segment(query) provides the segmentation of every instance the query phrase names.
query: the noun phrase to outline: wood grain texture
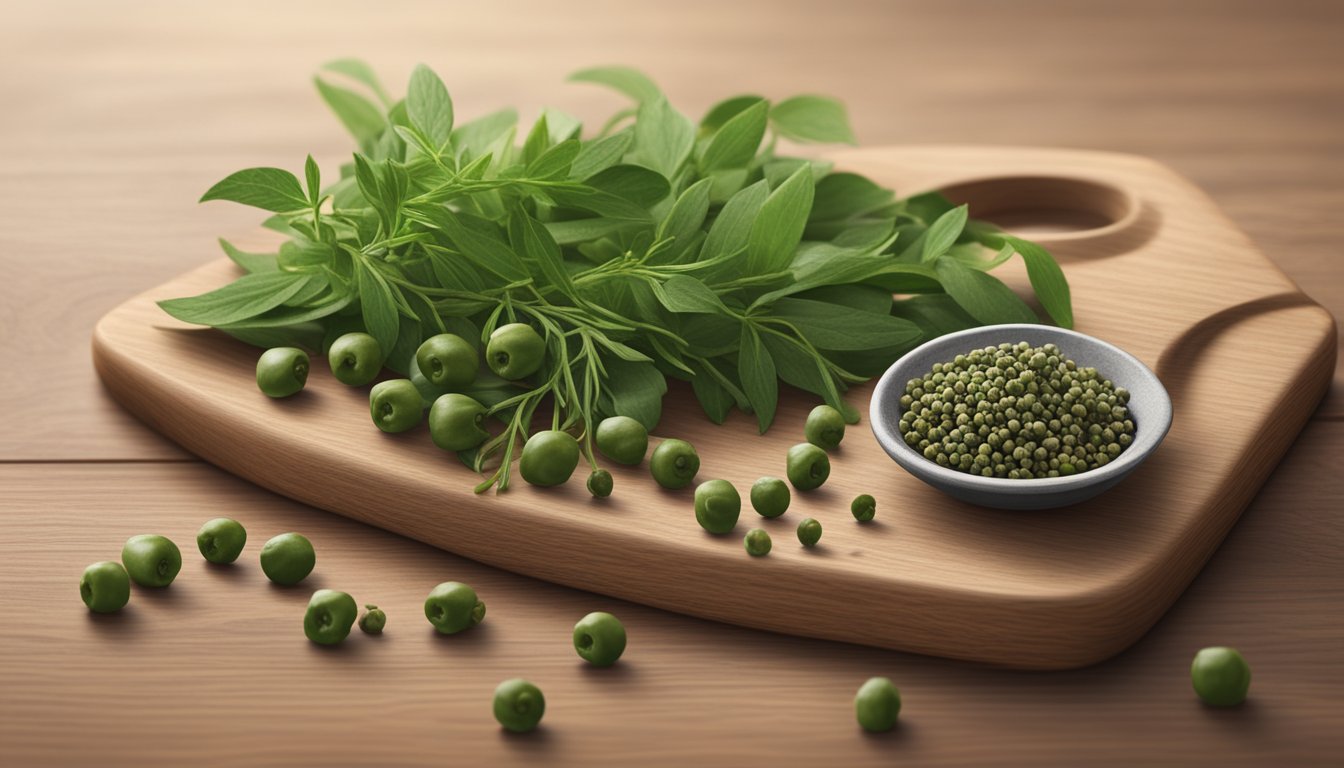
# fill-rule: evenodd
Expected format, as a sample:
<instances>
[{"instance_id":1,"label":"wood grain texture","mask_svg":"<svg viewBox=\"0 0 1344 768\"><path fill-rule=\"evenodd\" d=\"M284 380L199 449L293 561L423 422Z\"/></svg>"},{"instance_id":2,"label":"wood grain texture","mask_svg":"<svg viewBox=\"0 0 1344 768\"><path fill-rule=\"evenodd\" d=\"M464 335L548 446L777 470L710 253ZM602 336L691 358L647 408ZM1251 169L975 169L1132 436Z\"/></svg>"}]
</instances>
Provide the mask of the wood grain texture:
<instances>
[{"instance_id":1,"label":"wood grain texture","mask_svg":"<svg viewBox=\"0 0 1344 768\"><path fill-rule=\"evenodd\" d=\"M953 502L894 467L865 426L851 428L825 488L796 496L790 515L763 523L780 543L767 559L748 558L740 537L760 520L748 508L733 533L710 537L693 522L690 490L663 493L641 468L616 471L617 491L609 502L594 502L576 479L558 490L518 484L502 495L474 496L475 475L429 441L423 425L412 434L387 437L368 421L367 388L344 388L319 363L300 397L272 402L254 388L256 351L216 333L187 330L160 312L153 300L205 292L233 278L235 268L224 259L133 299L101 320L94 336L95 364L113 396L148 423L201 457L280 493L512 571L676 611L770 630L1022 667L1057 668L1088 665L1121 651L1155 623L1215 548L1319 402L1334 368L1335 325L1191 185L1153 162L1132 156L1012 148L938 147L856 150L837 156L837 163L904 190L953 189L991 216L1102 219L1095 229L1037 235L1064 261L1077 307L1077 329L1110 340L1150 364L1171 391L1175 413L1172 431L1157 455L1114 491L1074 509L1009 515ZM762 437L742 414L716 427L683 387L668 394L658 436L690 439L703 457L699 481L724 476L744 491L760 475L782 475L784 458L815 398L785 393L774 429ZM816 516L827 530L817 551L802 549L792 538L797 519ZM861 492L879 500L878 523L861 527L850 518L846 503ZM861 413L867 414L870 384L851 394ZM1008 281L1024 287L1025 271L1016 263ZM1228 400L1240 403L1237 420L1227 419ZM1190 291L1216 279L1218 292Z\"/></svg>"},{"instance_id":2,"label":"wood grain texture","mask_svg":"<svg viewBox=\"0 0 1344 768\"><path fill-rule=\"evenodd\" d=\"M1163 621L1131 649L1102 665L1066 673L1016 672L823 641L800 639L696 620L516 576L269 494L204 464L0 467L4 495L0 563L6 620L0 623L0 737L6 766L47 766L581 766L1174 765L1193 766L1329 765L1344 749L1337 696L1344 679L1337 655L1344 642L1344 563L1337 544L1344 535L1344 482L1334 454L1344 441L1344 425L1319 423L1309 427L1219 552ZM184 566L175 584L159 594L136 589L124 614L94 618L79 601L75 582L86 563L115 557L126 536L151 531L170 536L183 546ZM311 646L301 634L301 616L312 588L338 588L386 609L390 624L381 639L356 634L334 651ZM1189 688L1188 665L1198 647L1236 644L1254 667L1251 698L1243 708L1220 712L1201 706ZM422 616L421 604L432 585L451 578L471 583L490 606L485 624L457 637L436 637ZM571 624L590 610L613 610L629 628L630 647L615 669L587 670L569 648ZM542 686L549 703L542 731L519 739L500 732L487 709L495 683L522 675ZM311 580L292 589L273 588L262 578L256 557L265 538L292 529L312 537L319 559ZM860 682L878 673L893 678L904 696L900 727L887 736L865 736L853 722L851 699ZM247 525L250 542L237 565L210 568L191 546L196 527L217 514L235 517Z\"/></svg>"},{"instance_id":3,"label":"wood grain texture","mask_svg":"<svg viewBox=\"0 0 1344 768\"><path fill-rule=\"evenodd\" d=\"M111 406L91 378L83 346L95 320L120 301L198 263L218 235L248 239L258 219L241 206L194 204L200 193L229 172L257 164L299 169L307 151L329 168L347 159L351 143L314 93L308 75L323 61L350 54L367 58L397 90L418 60L443 71L463 120L511 104L529 118L543 105L559 106L592 122L617 107L620 100L596 88L563 83L565 73L598 63L627 63L650 71L679 106L696 115L720 97L746 91L782 98L797 92L831 93L846 100L862 144L954 142L1107 149L1152 156L1193 180L1307 291L1337 316L1344 314L1344 264L1337 256L1337 213L1344 205L1344 47L1336 45L1344 9L1330 0L1067 3L1043 0L930 3L835 0L820 10L811 2L689 0L666 6L590 0L561 4L530 0L506 4L402 1L394 13L374 4L242 0L208 9L167 1L21 0L7 4L0 30L0 143L8 152L0 174L0 322L6 351L28 364L0 367L0 386L32 416L0 432L0 459L178 459L181 454ZM1329 397L1321 414L1344 417L1344 398Z\"/></svg>"}]
</instances>

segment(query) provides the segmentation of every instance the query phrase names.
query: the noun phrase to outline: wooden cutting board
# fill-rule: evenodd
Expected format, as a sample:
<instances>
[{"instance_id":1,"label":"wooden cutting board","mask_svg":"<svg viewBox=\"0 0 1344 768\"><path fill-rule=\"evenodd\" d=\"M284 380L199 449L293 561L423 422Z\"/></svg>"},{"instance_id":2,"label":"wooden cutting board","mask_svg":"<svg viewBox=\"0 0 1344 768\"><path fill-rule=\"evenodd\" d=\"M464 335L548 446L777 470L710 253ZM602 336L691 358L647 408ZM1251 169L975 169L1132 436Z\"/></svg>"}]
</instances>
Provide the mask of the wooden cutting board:
<instances>
[{"instance_id":1,"label":"wooden cutting board","mask_svg":"<svg viewBox=\"0 0 1344 768\"><path fill-rule=\"evenodd\" d=\"M504 494L473 495L476 475L431 444L424 426L400 436L383 435L369 421L366 389L345 388L317 362L304 394L274 402L257 391L253 376L258 351L211 330L189 330L157 309L155 300L211 290L237 275L223 258L131 299L98 322L92 343L95 366L113 396L148 424L210 462L282 494L511 571L692 615L775 631L1025 668L1071 668L1103 660L1133 643L1161 616L1204 564L1298 433L1327 388L1335 363L1335 321L1254 247L1202 192L1163 166L1141 157L1089 152L985 147L907 147L854 150L832 156L840 168L860 171L906 195L936 188L970 204L972 213L1034 238L1056 253L1072 285L1078 329L1120 345L1154 368L1172 395L1176 417L1168 439L1151 460L1116 489L1082 506L1042 512L999 512L958 503L921 484L886 458L865 423L850 428L826 487L796 497L786 516L762 520L747 505L733 535L704 534L692 517L692 490L665 492L641 468L612 467L617 489L609 500L590 499L579 476L563 488L541 490L519 482ZM776 425L763 437L743 413L716 427L703 416L688 387L672 386L656 436L689 439L702 454L701 480L722 476L744 491L761 475L783 475L785 449L798 441L813 398L794 391L782 396ZM742 551L742 534L755 525L768 529L776 544L768 558L750 558ZM826 532L815 550L799 547L793 529L807 515L820 519ZM867 492L879 500L876 522L860 525L849 515L849 500ZM1027 294L1025 273L1016 262L999 274ZM866 415L870 385L853 390L852 402Z\"/></svg>"}]
</instances>

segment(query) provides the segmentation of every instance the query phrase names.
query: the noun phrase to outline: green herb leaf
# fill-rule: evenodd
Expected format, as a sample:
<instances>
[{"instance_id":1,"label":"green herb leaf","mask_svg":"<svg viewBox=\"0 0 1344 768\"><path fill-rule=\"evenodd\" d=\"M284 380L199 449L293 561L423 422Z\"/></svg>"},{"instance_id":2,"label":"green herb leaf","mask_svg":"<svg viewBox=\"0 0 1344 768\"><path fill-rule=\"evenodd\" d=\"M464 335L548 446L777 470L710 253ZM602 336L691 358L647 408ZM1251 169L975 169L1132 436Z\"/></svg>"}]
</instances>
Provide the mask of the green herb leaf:
<instances>
[{"instance_id":1,"label":"green herb leaf","mask_svg":"<svg viewBox=\"0 0 1344 768\"><path fill-rule=\"evenodd\" d=\"M431 141L436 148L442 150L448 147L453 128L454 113L451 98L441 79L425 65L421 64L413 70L406 97L406 111L412 125Z\"/></svg>"},{"instance_id":2,"label":"green herb leaf","mask_svg":"<svg viewBox=\"0 0 1344 768\"><path fill-rule=\"evenodd\" d=\"M322 69L347 76L365 85L381 100L384 105L390 105L391 101L388 97L374 71L363 61L351 58L345 58L331 61L323 65Z\"/></svg>"},{"instance_id":3,"label":"green herb leaf","mask_svg":"<svg viewBox=\"0 0 1344 768\"><path fill-rule=\"evenodd\" d=\"M400 332L400 323L392 291L385 278L373 267L363 259L357 259L355 263L357 279L357 288L360 297L361 313L367 332L377 340L385 356L391 354Z\"/></svg>"},{"instance_id":4,"label":"green herb leaf","mask_svg":"<svg viewBox=\"0 0 1344 768\"><path fill-rule=\"evenodd\" d=\"M777 406L778 396L777 372L771 355L765 348L757 331L750 323L742 323L738 367L744 391L757 417L759 431L763 435L772 423Z\"/></svg>"},{"instance_id":5,"label":"green herb leaf","mask_svg":"<svg viewBox=\"0 0 1344 768\"><path fill-rule=\"evenodd\" d=\"M1034 292L1049 315L1059 326L1072 329L1074 321L1072 309L1070 289L1062 270L1050 253L1037 244L1015 237L1004 235L1003 239L1023 257Z\"/></svg>"},{"instance_id":6,"label":"green herb leaf","mask_svg":"<svg viewBox=\"0 0 1344 768\"><path fill-rule=\"evenodd\" d=\"M306 181L308 188L308 201L315 208L318 206L321 195L321 181L320 170L318 166L311 155L308 155L305 164L305 171Z\"/></svg>"},{"instance_id":7,"label":"green herb leaf","mask_svg":"<svg viewBox=\"0 0 1344 768\"><path fill-rule=\"evenodd\" d=\"M645 167L633 165L615 165L589 178L584 184L590 187L631 202L643 208L651 207L666 198L670 190L670 185L666 178L657 172Z\"/></svg>"},{"instance_id":8,"label":"green herb leaf","mask_svg":"<svg viewBox=\"0 0 1344 768\"><path fill-rule=\"evenodd\" d=\"M265 254L244 252L238 249L225 239L219 238L218 243L229 258L249 273L278 271L279 267L277 260L279 254Z\"/></svg>"},{"instance_id":9,"label":"green herb leaf","mask_svg":"<svg viewBox=\"0 0 1344 768\"><path fill-rule=\"evenodd\" d=\"M491 113L458 126L453 129L450 142L459 157L473 159L489 153L492 145L505 141L511 142L511 134L517 123L518 117L516 111L510 108Z\"/></svg>"},{"instance_id":10,"label":"green herb leaf","mask_svg":"<svg viewBox=\"0 0 1344 768\"><path fill-rule=\"evenodd\" d=\"M989 274L963 266L955 260L943 258L936 262L937 275L945 290L966 312L983 324L1021 323L1038 323L1038 319L1029 307L1006 285Z\"/></svg>"},{"instance_id":11,"label":"green herb leaf","mask_svg":"<svg viewBox=\"0 0 1344 768\"><path fill-rule=\"evenodd\" d=\"M967 222L968 216L968 208L965 204L955 208L941 215L929 228L924 236L921 261L925 263L931 262L945 254L961 234Z\"/></svg>"},{"instance_id":12,"label":"green herb leaf","mask_svg":"<svg viewBox=\"0 0 1344 768\"><path fill-rule=\"evenodd\" d=\"M706 172L729 168L744 168L753 160L766 130L769 103L761 100L739 112L725 123L713 136L700 161L701 169Z\"/></svg>"},{"instance_id":13,"label":"green herb leaf","mask_svg":"<svg viewBox=\"0 0 1344 768\"><path fill-rule=\"evenodd\" d=\"M661 417L663 396L667 390L666 379L651 362L632 362L620 359L614 359L606 362L609 375L607 379L606 387L613 401L614 413L635 419L651 431L656 428Z\"/></svg>"},{"instance_id":14,"label":"green herb leaf","mask_svg":"<svg viewBox=\"0 0 1344 768\"><path fill-rule=\"evenodd\" d=\"M764 100L762 97L754 95L743 95L730 98L720 102L712 107L701 120L698 132L703 136L707 136L718 130L731 119L743 111Z\"/></svg>"},{"instance_id":15,"label":"green herb leaf","mask_svg":"<svg viewBox=\"0 0 1344 768\"><path fill-rule=\"evenodd\" d=\"M753 274L769 273L787 268L800 241L812 203L814 189L810 168L800 168L772 193L761 208L752 225L747 244L747 272Z\"/></svg>"},{"instance_id":16,"label":"green herb leaf","mask_svg":"<svg viewBox=\"0 0 1344 768\"><path fill-rule=\"evenodd\" d=\"M361 146L370 146L386 129L387 123L381 110L362 96L350 90L330 84L319 78L314 78L314 82L321 96L332 111Z\"/></svg>"},{"instance_id":17,"label":"green herb leaf","mask_svg":"<svg viewBox=\"0 0 1344 768\"><path fill-rule=\"evenodd\" d=\"M527 166L526 175L529 179L542 181L563 179L569 175L572 165L580 151L580 144L577 140L569 139L555 145L546 151Z\"/></svg>"},{"instance_id":18,"label":"green herb leaf","mask_svg":"<svg viewBox=\"0 0 1344 768\"><path fill-rule=\"evenodd\" d=\"M667 178L673 177L690 154L694 142L695 128L686 117L672 107L664 97L641 103L633 133L634 139L630 157L631 162L651 168Z\"/></svg>"},{"instance_id":19,"label":"green herb leaf","mask_svg":"<svg viewBox=\"0 0 1344 768\"><path fill-rule=\"evenodd\" d=\"M833 99L819 96L804 95L788 99L778 103L770 111L770 118L775 130L783 137L802 142L841 143L856 144L843 104Z\"/></svg>"},{"instance_id":20,"label":"green herb leaf","mask_svg":"<svg viewBox=\"0 0 1344 768\"><path fill-rule=\"evenodd\" d=\"M291 173L282 169L263 167L243 170L233 173L213 186L201 197L200 202L215 200L227 200L275 212L286 212L309 208L309 202L296 177Z\"/></svg>"},{"instance_id":21,"label":"green herb leaf","mask_svg":"<svg viewBox=\"0 0 1344 768\"><path fill-rule=\"evenodd\" d=\"M700 234L710 206L709 193L711 183L709 179L702 179L689 187L681 194L657 229L655 237L658 241L670 237L673 241L660 261L675 262L690 249Z\"/></svg>"},{"instance_id":22,"label":"green herb leaf","mask_svg":"<svg viewBox=\"0 0 1344 768\"><path fill-rule=\"evenodd\" d=\"M255 317L279 306L306 287L313 276L288 272L260 272L246 275L218 289L193 297L159 301L158 306L177 319L194 324L213 326L229 325Z\"/></svg>"},{"instance_id":23,"label":"green herb leaf","mask_svg":"<svg viewBox=\"0 0 1344 768\"><path fill-rule=\"evenodd\" d=\"M717 295L699 280L693 277L682 275L674 275L661 284L655 284L655 294L661 303L670 311L678 313L694 313L727 314L727 309Z\"/></svg>"},{"instance_id":24,"label":"green herb leaf","mask_svg":"<svg viewBox=\"0 0 1344 768\"><path fill-rule=\"evenodd\" d=\"M906 346L918 340L922 334L919 327L910 321L885 314L875 314L838 304L784 297L774 303L770 316L789 321L799 329L807 340L821 349L840 350L888 349Z\"/></svg>"},{"instance_id":25,"label":"green herb leaf","mask_svg":"<svg viewBox=\"0 0 1344 768\"><path fill-rule=\"evenodd\" d=\"M605 86L628 96L637 102L651 102L662 98L662 93L655 83L642 73L632 68L617 66L608 66L585 69L571 74L569 80L576 82L585 82Z\"/></svg>"},{"instance_id":26,"label":"green herb leaf","mask_svg":"<svg viewBox=\"0 0 1344 768\"><path fill-rule=\"evenodd\" d=\"M633 134L628 131L623 131L607 137L584 142L571 167L570 177L577 180L584 180L619 163L629 148L633 140Z\"/></svg>"},{"instance_id":27,"label":"green herb leaf","mask_svg":"<svg viewBox=\"0 0 1344 768\"><path fill-rule=\"evenodd\" d=\"M741 190L730 198L718 215L709 231L702 249L702 260L710 260L740 251L746 248L753 229L753 225L770 193L765 181L761 181Z\"/></svg>"}]
</instances>

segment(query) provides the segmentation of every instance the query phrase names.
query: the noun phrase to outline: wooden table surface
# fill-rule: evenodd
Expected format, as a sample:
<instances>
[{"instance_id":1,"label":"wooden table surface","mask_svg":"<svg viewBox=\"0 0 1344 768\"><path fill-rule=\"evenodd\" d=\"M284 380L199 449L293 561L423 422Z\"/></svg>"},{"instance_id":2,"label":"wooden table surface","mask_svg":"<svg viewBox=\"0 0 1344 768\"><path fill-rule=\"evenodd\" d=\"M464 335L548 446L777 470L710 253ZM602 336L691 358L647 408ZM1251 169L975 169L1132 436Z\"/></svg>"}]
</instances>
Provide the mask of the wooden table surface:
<instances>
[{"instance_id":1,"label":"wooden table surface","mask_svg":"<svg viewBox=\"0 0 1344 768\"><path fill-rule=\"evenodd\" d=\"M421 60L443 73L462 119L513 104L527 117L546 103L594 120L619 104L602 90L564 84L565 73L597 62L642 67L690 114L731 93L828 92L847 101L861 143L987 143L1108 149L1154 156L1200 184L1286 272L1337 316L1344 314L1344 270L1336 245L1344 182L1344 6L1330 2L922 3L684 2L468 3L229 2L210 4L25 2L7 5L0 29L0 383L9 415L0 438L0 759L11 765L191 765L270 764L467 765L1326 764L1344 753L1344 555L1343 399L1337 386L1206 569L1158 626L1120 657L1080 672L1024 673L745 630L638 607L491 569L261 491L195 459L127 417L103 392L87 356L92 323L123 299L216 256L214 236L256 238L253 213L235 206L194 204L201 191L232 170L257 164L297 168L308 151L326 166L341 161L350 145L308 82L317 64L344 55L365 57L396 84ZM259 542L285 529L307 532L320 551L316 585L345 589L390 611L388 634L328 652L309 645L298 628L308 590L268 587L254 561ZM161 595L137 592L124 615L93 618L76 599L75 580L86 563L115 557L128 534L159 531L188 546L180 581ZM1188 687L1188 661L1201 646L1239 646L1255 670L1250 701L1230 712L1201 707ZM417 614L427 587L448 578L472 582L491 606L488 622L468 636L438 639ZM571 654L567 632L581 614L603 608L620 614L631 632L630 656L612 671L586 670ZM526 738L504 736L488 714L493 684L516 674L534 679L549 696L545 727ZM902 726L883 737L860 733L849 709L854 688L874 674L889 675L903 690ZM220 513L243 520L254 539L238 567L208 569L189 547L197 525Z\"/></svg>"}]
</instances>

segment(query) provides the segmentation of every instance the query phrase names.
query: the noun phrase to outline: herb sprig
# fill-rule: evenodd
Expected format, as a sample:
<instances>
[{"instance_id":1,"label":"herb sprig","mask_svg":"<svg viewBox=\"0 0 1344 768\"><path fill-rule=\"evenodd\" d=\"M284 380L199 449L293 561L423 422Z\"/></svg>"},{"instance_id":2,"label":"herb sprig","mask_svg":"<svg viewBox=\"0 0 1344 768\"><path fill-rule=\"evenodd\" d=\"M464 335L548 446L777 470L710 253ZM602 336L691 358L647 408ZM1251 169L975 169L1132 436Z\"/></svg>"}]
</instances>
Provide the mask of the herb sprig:
<instances>
[{"instance_id":1,"label":"herb sprig","mask_svg":"<svg viewBox=\"0 0 1344 768\"><path fill-rule=\"evenodd\" d=\"M575 117L547 108L519 141L517 113L509 109L456 125L451 97L439 77L423 65L413 71L404 100L392 101L367 64L343 59L327 65L316 87L360 147L328 186L310 155L302 179L283 169L251 168L232 174L208 190L201 200L229 200L270 211L265 226L288 237L274 254L245 253L221 239L223 249L247 274L204 295L162 301L159 306L180 320L214 327L257 346L292 345L321 349L342 332L365 330L387 351L386 366L416 380L427 400L436 396L414 369L414 351L427 336L448 331L481 342L502 323L528 322L547 340L547 365L522 385L482 375L470 393L504 423L504 430L464 460L486 475L477 490L508 487L512 458L546 406L552 428L574 431L593 466L592 431L603 416L620 414L655 428L669 377L688 380L710 420L721 423L734 406L755 415L762 433L774 420L781 382L811 392L857 421L842 397L847 386L874 375L922 340L978 324L1038 321L1035 311L988 271L1020 253L1039 301L1056 324L1073 324L1068 284L1051 255L1035 244L1002 233L935 193L902 199L857 173L834 171L829 162L779 155L776 141L853 143L843 106L823 96L799 96L775 103L753 95L720 101L696 124L673 108L654 82L631 68L586 69L570 79L615 89L632 101L586 140Z\"/></svg>"}]
</instances>

